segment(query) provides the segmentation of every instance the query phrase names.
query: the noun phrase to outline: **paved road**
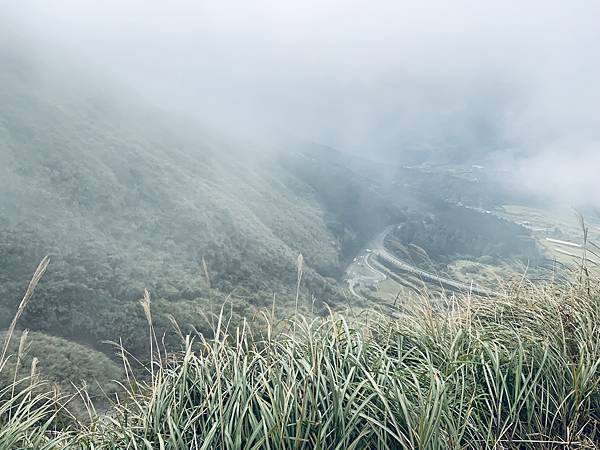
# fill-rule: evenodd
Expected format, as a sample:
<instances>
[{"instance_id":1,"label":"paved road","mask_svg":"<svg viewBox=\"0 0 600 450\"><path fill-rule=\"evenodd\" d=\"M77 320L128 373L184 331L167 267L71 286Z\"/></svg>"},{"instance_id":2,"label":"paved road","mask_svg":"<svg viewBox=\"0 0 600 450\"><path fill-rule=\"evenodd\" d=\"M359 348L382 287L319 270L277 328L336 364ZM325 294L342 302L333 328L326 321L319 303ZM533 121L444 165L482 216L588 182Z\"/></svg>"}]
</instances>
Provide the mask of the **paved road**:
<instances>
[{"instance_id":1,"label":"paved road","mask_svg":"<svg viewBox=\"0 0 600 450\"><path fill-rule=\"evenodd\" d=\"M381 249L373 253L379 258L391 264L397 268L403 271L409 272L416 275L420 278L427 281L438 283L446 287L449 287L461 291L478 295L489 296L499 296L500 294L493 291L484 289L473 285L469 285L453 280L433 274L410 265L400 260L392 255L384 249Z\"/></svg>"},{"instance_id":2,"label":"paved road","mask_svg":"<svg viewBox=\"0 0 600 450\"><path fill-rule=\"evenodd\" d=\"M363 297L355 292L355 286L362 284L363 285L375 285L379 282L388 279L386 275L372 266L368 260L370 254L364 250L355 258L355 261L346 269L346 279L348 283L350 292L355 296L362 299Z\"/></svg>"},{"instance_id":3,"label":"paved road","mask_svg":"<svg viewBox=\"0 0 600 450\"><path fill-rule=\"evenodd\" d=\"M373 255L402 271L411 273L426 281L437 283L455 290L485 296L500 296L499 293L472 285L470 285L425 271L397 258L386 249L384 243L385 237L393 230L394 226L388 226L369 243L369 247L364 249L357 257L355 262L348 267L346 275L350 290L356 297L363 298L355 292L354 287L359 284L375 284L386 279L386 275L373 267L369 262L369 257ZM361 267L365 267L370 271L371 275L365 275L363 270L359 271L357 266Z\"/></svg>"}]
</instances>

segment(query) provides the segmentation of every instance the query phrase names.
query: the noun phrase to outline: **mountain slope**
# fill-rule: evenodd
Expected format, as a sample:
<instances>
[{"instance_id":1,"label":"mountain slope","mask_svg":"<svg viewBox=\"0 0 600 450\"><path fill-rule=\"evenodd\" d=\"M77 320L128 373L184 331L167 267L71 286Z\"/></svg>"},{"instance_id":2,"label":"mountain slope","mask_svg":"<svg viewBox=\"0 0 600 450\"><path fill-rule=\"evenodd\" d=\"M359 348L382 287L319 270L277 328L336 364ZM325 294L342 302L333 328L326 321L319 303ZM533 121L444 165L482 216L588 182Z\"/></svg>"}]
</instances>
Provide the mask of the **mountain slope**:
<instances>
[{"instance_id":1,"label":"mountain slope","mask_svg":"<svg viewBox=\"0 0 600 450\"><path fill-rule=\"evenodd\" d=\"M54 80L41 79L34 68L10 63L0 69L0 299L3 310L0 316L6 322L36 263L44 254L52 255L52 264L24 318L24 326L94 345L104 339L127 338L135 348L144 345L133 336L143 323L137 302L145 287L150 290L166 325L166 313L173 313L186 324L199 327L205 313L225 300L230 293L236 314L250 314L253 308L271 304L274 294L278 303L289 309L293 303L296 280L296 257L301 251L306 263L302 308L313 307L313 295L317 309L340 298L336 282L328 277L340 272L340 243L326 222L326 213L313 188L280 164L275 149L242 140L228 139L184 121L179 122L158 111L121 101L74 82L66 89Z\"/></svg>"}]
</instances>

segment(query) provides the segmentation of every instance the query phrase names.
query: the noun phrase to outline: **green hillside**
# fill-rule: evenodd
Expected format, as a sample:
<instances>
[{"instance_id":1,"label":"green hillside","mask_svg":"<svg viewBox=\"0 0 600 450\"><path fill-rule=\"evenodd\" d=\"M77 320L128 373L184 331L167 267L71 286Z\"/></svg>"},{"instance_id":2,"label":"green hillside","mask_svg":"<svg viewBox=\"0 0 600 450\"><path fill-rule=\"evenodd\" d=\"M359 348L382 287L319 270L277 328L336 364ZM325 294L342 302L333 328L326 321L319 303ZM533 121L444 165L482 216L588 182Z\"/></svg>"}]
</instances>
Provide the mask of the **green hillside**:
<instances>
[{"instance_id":1,"label":"green hillside","mask_svg":"<svg viewBox=\"0 0 600 450\"><path fill-rule=\"evenodd\" d=\"M370 234L341 209L327 209L334 204L326 184L314 182L328 177L329 173L310 174L286 163L306 149L314 153L314 148L300 144L290 148L231 138L144 106L139 100L117 101L109 92L91 89L80 80L40 75L34 66L15 58L4 57L9 63L0 68L0 316L5 327L37 262L48 253L53 261L39 289L38 299L25 311L22 326L103 349L101 341L118 337L135 353L145 348L144 337L136 332L144 321L137 302L147 287L155 303L155 320L167 328L170 313L184 326L208 330L207 314L218 311L225 299L236 317L251 316L255 308L275 303L284 312L293 311L297 276L297 254L305 256L300 308L319 312L344 299L336 278L350 254L341 250L350 241L357 245Z\"/></svg>"}]
</instances>

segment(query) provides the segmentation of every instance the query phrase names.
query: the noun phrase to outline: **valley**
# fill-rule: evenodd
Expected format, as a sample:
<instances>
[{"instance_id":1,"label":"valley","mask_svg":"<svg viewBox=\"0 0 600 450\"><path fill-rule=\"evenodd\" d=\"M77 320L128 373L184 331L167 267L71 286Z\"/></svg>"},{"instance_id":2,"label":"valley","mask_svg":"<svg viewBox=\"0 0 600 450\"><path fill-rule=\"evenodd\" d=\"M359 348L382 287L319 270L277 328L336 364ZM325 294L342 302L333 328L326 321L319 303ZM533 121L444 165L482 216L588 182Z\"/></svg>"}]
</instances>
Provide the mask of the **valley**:
<instances>
[{"instance_id":1,"label":"valley","mask_svg":"<svg viewBox=\"0 0 600 450\"><path fill-rule=\"evenodd\" d=\"M600 450L600 73L599 2L417 2L271 1L19 0L0 4L0 450Z\"/></svg>"},{"instance_id":2,"label":"valley","mask_svg":"<svg viewBox=\"0 0 600 450\"><path fill-rule=\"evenodd\" d=\"M196 332L212 337L219 313L226 310L229 324L260 323L265 310L281 319L299 313L322 318L332 311L380 309L395 317L407 301L425 295L437 298L453 293L491 298L504 291L506 284L521 277L547 278L557 263L566 264L583 250L565 241L579 242L577 223L504 189L496 174L472 163L406 165L353 155L325 145L298 139L259 139L227 134L160 111L137 99L92 91L74 80L67 92L53 76L42 80L28 62L13 54L0 72L0 328L7 329L34 268L46 254L52 260L31 303L22 314L19 332L30 329L45 376L67 389L76 378L98 383L101 388L112 392L119 362L108 342L117 340L142 361L148 353L146 318L139 302L148 290L152 303L153 325L166 349L178 349L181 333ZM54 363L70 356L92 371L63 371ZM600 229L594 224L588 237L596 239Z\"/></svg>"},{"instance_id":3,"label":"valley","mask_svg":"<svg viewBox=\"0 0 600 450\"><path fill-rule=\"evenodd\" d=\"M502 295L498 293L475 284L471 281L461 281L423 270L397 258L385 248L384 240L394 226L388 227L374 239L356 256L345 272L345 280L352 295L358 298L363 298L356 290L364 291L368 297L392 298L385 290L396 289L393 307L400 296L404 297L420 293L424 290L433 291L453 292L488 297Z\"/></svg>"},{"instance_id":4,"label":"valley","mask_svg":"<svg viewBox=\"0 0 600 450\"><path fill-rule=\"evenodd\" d=\"M472 178L472 169L454 166L447 170L442 166L435 169L436 175L445 174L449 180L457 176L467 182L465 191L452 190L453 199L445 198L441 204L430 198L429 206L422 204L416 219L425 223L441 211L442 216L450 210L449 222L489 223L470 234L477 240L471 240L468 249L472 251L485 242L477 238L478 233L491 226L497 228L486 242L484 251L479 254L461 255L458 246L446 255L443 249L445 244L435 244L445 225L429 229L425 239L402 228L415 226L410 219L384 228L360 250L345 271L345 280L352 295L360 299L383 300L387 307L397 305L399 299L422 294L468 293L485 297L503 295L497 291L524 277L539 281L568 278L578 269L584 254L583 225L587 231L587 259L589 266L599 266L595 243L600 237L597 212L589 211L580 218L575 210L548 205L542 202L517 203L518 199L502 194L492 202L479 201L479 206L464 204L462 198L468 201L469 183L480 197L486 192L480 178ZM413 181L418 179L414 172L421 173L424 178L432 171L428 168L411 168ZM501 240L496 239L498 233L505 233L509 232ZM385 244L390 244L395 248L391 250ZM510 198L514 203L503 203ZM425 199L421 192L418 198ZM489 246L495 239L497 244ZM482 168L478 167L479 177Z\"/></svg>"}]
</instances>

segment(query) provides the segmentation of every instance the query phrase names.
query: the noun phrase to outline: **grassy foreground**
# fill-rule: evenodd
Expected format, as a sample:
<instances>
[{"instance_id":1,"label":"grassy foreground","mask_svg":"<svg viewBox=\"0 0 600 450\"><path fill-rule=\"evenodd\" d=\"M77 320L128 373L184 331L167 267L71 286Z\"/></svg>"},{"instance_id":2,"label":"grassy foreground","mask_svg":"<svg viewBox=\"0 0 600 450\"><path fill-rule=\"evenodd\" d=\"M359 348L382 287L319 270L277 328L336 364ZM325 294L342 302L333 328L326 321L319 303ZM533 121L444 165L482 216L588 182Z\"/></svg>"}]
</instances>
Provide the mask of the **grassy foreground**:
<instances>
[{"instance_id":1,"label":"grassy foreground","mask_svg":"<svg viewBox=\"0 0 600 450\"><path fill-rule=\"evenodd\" d=\"M36 377L34 369L0 389L0 448L83 449L367 449L600 448L600 289L597 281L588 278L576 284L516 285L501 299L449 298L444 305L425 298L400 320L374 315L349 320L337 314L315 320L300 316L278 322L266 313L267 327L229 329L225 320L219 322L214 338L182 335L182 351L165 354L153 332L149 296L142 303L148 320L153 362L144 377L134 375L132 358L121 348L126 375L122 393L107 413L96 413L88 401L89 420L83 420L69 413L66 397L47 389ZM78 393L85 403L85 390Z\"/></svg>"}]
</instances>

